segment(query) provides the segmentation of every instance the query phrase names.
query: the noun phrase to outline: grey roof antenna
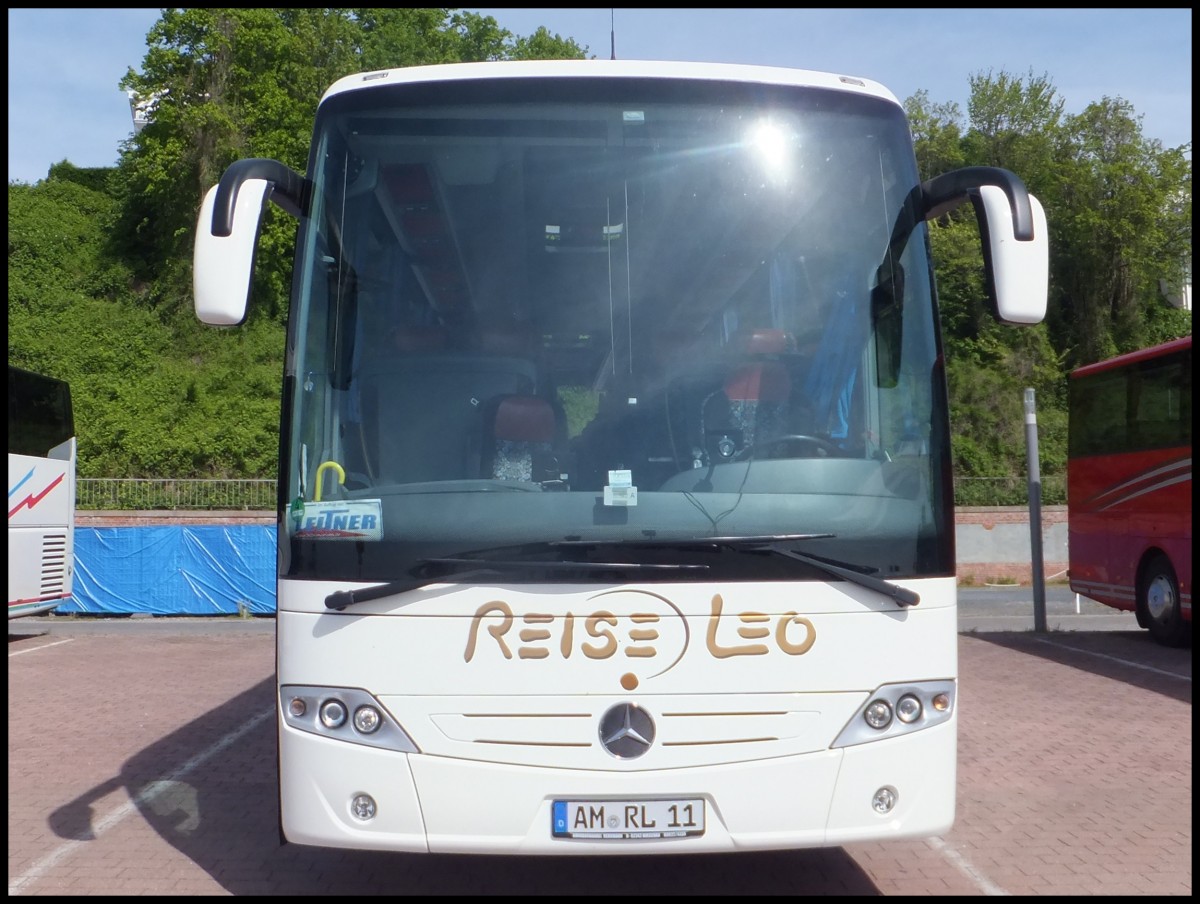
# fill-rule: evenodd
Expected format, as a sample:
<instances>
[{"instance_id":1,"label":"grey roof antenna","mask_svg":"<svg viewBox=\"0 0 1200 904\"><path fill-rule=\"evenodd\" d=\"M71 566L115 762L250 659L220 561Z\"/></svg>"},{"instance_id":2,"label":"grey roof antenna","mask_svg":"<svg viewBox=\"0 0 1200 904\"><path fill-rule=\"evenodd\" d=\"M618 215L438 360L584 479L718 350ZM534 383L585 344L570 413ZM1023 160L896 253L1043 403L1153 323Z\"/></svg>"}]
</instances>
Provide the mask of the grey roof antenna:
<instances>
[{"instance_id":1,"label":"grey roof antenna","mask_svg":"<svg viewBox=\"0 0 1200 904\"><path fill-rule=\"evenodd\" d=\"M610 7L610 24L611 60L615 60L617 59L615 51L615 11Z\"/></svg>"}]
</instances>

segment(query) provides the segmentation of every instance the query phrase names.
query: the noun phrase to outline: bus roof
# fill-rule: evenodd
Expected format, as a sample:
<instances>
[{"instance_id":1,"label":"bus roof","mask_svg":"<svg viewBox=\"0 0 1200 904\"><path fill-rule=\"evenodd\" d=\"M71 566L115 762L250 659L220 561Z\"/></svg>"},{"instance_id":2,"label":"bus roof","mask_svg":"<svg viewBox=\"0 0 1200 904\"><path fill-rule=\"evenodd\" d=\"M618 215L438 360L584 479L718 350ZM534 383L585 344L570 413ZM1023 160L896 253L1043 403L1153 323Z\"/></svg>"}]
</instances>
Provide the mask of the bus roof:
<instances>
[{"instance_id":1,"label":"bus roof","mask_svg":"<svg viewBox=\"0 0 1200 904\"><path fill-rule=\"evenodd\" d=\"M1123 354L1106 360L1082 366L1071 372L1070 378L1081 377L1107 370L1121 368L1143 360L1153 359L1180 350L1191 347L1192 339L1190 335L1150 347Z\"/></svg>"},{"instance_id":2,"label":"bus roof","mask_svg":"<svg viewBox=\"0 0 1200 904\"><path fill-rule=\"evenodd\" d=\"M327 89L321 101L346 91L388 84L492 78L577 77L683 78L814 87L846 91L880 98L900 105L891 91L880 83L860 77L792 68L736 64L671 61L621 60L583 60L505 61L459 63L406 67L355 74L341 78Z\"/></svg>"}]
</instances>

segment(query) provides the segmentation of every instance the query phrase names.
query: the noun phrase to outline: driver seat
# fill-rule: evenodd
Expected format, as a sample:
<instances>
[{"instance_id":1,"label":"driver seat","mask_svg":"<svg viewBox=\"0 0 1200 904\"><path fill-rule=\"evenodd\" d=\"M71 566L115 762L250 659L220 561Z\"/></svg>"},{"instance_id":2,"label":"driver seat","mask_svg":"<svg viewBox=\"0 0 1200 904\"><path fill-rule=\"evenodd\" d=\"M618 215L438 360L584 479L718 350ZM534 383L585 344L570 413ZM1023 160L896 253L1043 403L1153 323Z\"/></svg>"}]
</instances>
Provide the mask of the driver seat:
<instances>
[{"instance_id":1,"label":"driver seat","mask_svg":"<svg viewBox=\"0 0 1200 904\"><path fill-rule=\"evenodd\" d=\"M485 433L483 448L483 477L538 482L558 477L554 445L559 430L553 406L546 400L532 395L502 394L490 400L484 413Z\"/></svg>"},{"instance_id":2,"label":"driver seat","mask_svg":"<svg viewBox=\"0 0 1200 904\"><path fill-rule=\"evenodd\" d=\"M731 371L724 382L723 391L712 402L722 403L727 412L713 412L713 405L706 405L705 418L707 432L711 438L726 424L732 443L717 439L716 460L726 459L751 446L786 434L791 384L791 377L786 364L778 357L796 350L791 332L775 329L755 329L743 339L743 351L747 358Z\"/></svg>"}]
</instances>

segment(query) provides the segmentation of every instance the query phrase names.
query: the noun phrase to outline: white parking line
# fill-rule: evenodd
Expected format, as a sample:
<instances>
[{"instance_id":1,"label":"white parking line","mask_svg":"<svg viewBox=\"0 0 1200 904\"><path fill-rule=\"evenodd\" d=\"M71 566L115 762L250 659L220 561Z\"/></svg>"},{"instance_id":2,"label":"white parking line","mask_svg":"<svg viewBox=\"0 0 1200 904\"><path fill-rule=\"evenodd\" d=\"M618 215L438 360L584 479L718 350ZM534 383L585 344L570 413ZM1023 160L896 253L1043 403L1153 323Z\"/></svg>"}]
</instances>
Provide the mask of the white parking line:
<instances>
[{"instance_id":1,"label":"white parking line","mask_svg":"<svg viewBox=\"0 0 1200 904\"><path fill-rule=\"evenodd\" d=\"M940 837L936 836L928 840L930 846L936 850L975 885L985 896L1009 896L1010 893L993 883L970 862Z\"/></svg>"},{"instance_id":2,"label":"white parking line","mask_svg":"<svg viewBox=\"0 0 1200 904\"><path fill-rule=\"evenodd\" d=\"M1148 665L1077 647L1064 643L1051 641L1046 639L1034 638L1038 642L1053 646L1058 649L1067 649L1082 654L1092 656L1134 668L1140 669L1164 676L1191 682L1191 677L1159 669Z\"/></svg>"},{"instance_id":3,"label":"white parking line","mask_svg":"<svg viewBox=\"0 0 1200 904\"><path fill-rule=\"evenodd\" d=\"M161 779L151 782L135 797L95 823L92 827L93 840L166 792L177 790L175 783L212 757L230 746L267 719L274 717L276 711L273 707L253 718L194 757L170 774ZM83 840L73 840L65 843L34 864L21 875L12 879L9 886L9 895L20 895L23 889L41 878L54 866L87 842Z\"/></svg>"},{"instance_id":4,"label":"white parking line","mask_svg":"<svg viewBox=\"0 0 1200 904\"><path fill-rule=\"evenodd\" d=\"M16 656L26 653L39 651L69 642L75 638L66 638L61 640L35 647L19 650L9 654L9 658L13 658Z\"/></svg>"}]
</instances>

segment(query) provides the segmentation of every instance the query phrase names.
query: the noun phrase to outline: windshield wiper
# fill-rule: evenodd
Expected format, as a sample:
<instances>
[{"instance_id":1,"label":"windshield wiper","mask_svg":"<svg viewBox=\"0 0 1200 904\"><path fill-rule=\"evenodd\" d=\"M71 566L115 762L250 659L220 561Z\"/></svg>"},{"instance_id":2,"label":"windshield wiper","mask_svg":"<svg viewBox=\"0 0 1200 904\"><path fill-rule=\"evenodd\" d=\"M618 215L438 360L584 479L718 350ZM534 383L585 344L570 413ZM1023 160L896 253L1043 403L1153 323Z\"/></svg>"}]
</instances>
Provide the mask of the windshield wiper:
<instances>
[{"instance_id":1,"label":"windshield wiper","mask_svg":"<svg viewBox=\"0 0 1200 904\"><path fill-rule=\"evenodd\" d=\"M797 560L826 573L846 580L886 596L902 607L914 606L920 603L920 594L880 578L855 570L847 563L799 552L783 545L796 541L834 538L832 533L790 534L755 536L672 539L646 538L554 541L550 546L603 546L608 545L631 546L648 546L687 549L710 547L768 552Z\"/></svg>"},{"instance_id":2,"label":"windshield wiper","mask_svg":"<svg viewBox=\"0 0 1200 904\"><path fill-rule=\"evenodd\" d=\"M889 597L898 605L902 607L916 606L920 601L920 596L916 592L871 575L854 570L841 563L783 548L776 544L769 544L764 547L774 553L794 559Z\"/></svg>"},{"instance_id":3,"label":"windshield wiper","mask_svg":"<svg viewBox=\"0 0 1200 904\"><path fill-rule=\"evenodd\" d=\"M325 598L327 609L341 610L351 605L401 593L442 582L465 583L477 578L524 570L579 571L684 572L709 570L707 564L693 564L506 559L490 559L465 557L424 558L415 563L410 572L441 566L436 573L410 577L349 591L336 591ZM884 595L903 607L918 605L921 597L915 592L854 569L847 563L795 551L783 545L797 541L834 538L832 533L816 533L672 539L653 537L608 539L575 539L546 542L546 548L610 547L673 549L723 548L755 552L767 552L799 561L825 573L851 582Z\"/></svg>"},{"instance_id":4,"label":"windshield wiper","mask_svg":"<svg viewBox=\"0 0 1200 904\"><path fill-rule=\"evenodd\" d=\"M555 560L498 559L494 560L459 557L419 559L410 571L415 571L431 566L449 566L449 570L441 573L407 578L349 591L335 591L327 596L325 602L327 609L341 610L351 605L401 593L442 582L465 583L475 578L525 570L580 572L585 571L667 572L700 571L709 570L707 564L663 564L616 562L582 562ZM465 566L478 566L461 570Z\"/></svg>"}]
</instances>

